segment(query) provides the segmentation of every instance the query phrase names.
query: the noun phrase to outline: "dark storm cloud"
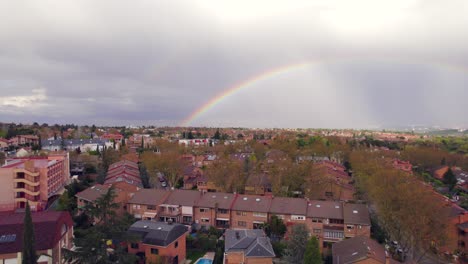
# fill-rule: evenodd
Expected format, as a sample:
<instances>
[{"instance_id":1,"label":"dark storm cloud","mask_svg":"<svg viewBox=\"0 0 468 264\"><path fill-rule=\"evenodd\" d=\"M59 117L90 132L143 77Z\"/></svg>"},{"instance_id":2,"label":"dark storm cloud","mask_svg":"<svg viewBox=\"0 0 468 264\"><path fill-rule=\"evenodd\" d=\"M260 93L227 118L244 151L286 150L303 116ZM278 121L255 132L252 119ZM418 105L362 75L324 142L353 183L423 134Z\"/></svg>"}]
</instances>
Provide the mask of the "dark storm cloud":
<instances>
[{"instance_id":1,"label":"dark storm cloud","mask_svg":"<svg viewBox=\"0 0 468 264\"><path fill-rule=\"evenodd\" d=\"M18 1L0 3L0 42L0 121L43 122L129 124L176 124L227 88L272 69L307 61L314 63L314 68L303 72L285 73L278 79L267 80L231 97L196 119L192 124L221 125L312 127L362 127L372 125L424 123L433 124L456 125L468 123L460 107L467 96L463 68L468 68L468 33L465 29L468 4L464 0L444 1L372 1L358 0L352 3L334 0L299 1L292 3L269 1L202 1Z\"/></svg>"}]
</instances>

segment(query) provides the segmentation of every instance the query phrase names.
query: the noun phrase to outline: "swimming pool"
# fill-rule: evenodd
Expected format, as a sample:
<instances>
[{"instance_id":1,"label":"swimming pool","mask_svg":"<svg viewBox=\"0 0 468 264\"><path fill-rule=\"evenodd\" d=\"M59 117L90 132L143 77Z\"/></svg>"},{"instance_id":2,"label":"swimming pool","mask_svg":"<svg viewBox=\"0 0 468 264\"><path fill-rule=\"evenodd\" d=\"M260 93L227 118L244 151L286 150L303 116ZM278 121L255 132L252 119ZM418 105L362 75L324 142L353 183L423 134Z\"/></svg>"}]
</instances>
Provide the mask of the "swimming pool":
<instances>
[{"instance_id":1,"label":"swimming pool","mask_svg":"<svg viewBox=\"0 0 468 264\"><path fill-rule=\"evenodd\" d=\"M213 262L213 260L205 258L200 258L200 260L199 258L195 264L212 264Z\"/></svg>"}]
</instances>

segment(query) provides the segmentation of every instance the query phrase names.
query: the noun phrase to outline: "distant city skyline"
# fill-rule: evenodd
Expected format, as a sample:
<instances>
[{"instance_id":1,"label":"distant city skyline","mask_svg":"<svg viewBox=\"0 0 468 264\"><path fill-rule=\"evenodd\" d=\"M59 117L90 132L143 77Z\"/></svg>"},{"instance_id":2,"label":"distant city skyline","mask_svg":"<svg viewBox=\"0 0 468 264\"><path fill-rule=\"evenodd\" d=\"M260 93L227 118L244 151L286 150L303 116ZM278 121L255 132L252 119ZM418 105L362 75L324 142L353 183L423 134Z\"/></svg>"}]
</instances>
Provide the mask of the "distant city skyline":
<instances>
[{"instance_id":1,"label":"distant city skyline","mask_svg":"<svg viewBox=\"0 0 468 264\"><path fill-rule=\"evenodd\" d=\"M461 0L445 2L426 0L358 0L351 3L335 0L295 1L291 3L280 1L222 1L204 0L192 2L177 1L40 1L11 1L0 3L0 12L3 22L0 28L0 122L127 125L287 128L385 128L422 124L452 128L468 128L468 118L465 107L468 96L468 16L468 2Z\"/></svg>"}]
</instances>

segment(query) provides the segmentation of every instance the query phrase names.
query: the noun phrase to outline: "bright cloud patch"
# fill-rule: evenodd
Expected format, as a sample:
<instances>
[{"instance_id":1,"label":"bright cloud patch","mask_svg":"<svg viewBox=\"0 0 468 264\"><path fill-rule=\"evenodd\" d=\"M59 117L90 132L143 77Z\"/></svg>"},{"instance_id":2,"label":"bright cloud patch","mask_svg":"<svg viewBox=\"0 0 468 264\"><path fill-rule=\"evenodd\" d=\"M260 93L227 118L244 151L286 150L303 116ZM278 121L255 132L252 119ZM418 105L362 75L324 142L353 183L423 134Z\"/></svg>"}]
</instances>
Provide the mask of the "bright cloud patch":
<instances>
[{"instance_id":1,"label":"bright cloud patch","mask_svg":"<svg viewBox=\"0 0 468 264\"><path fill-rule=\"evenodd\" d=\"M17 96L10 96L0 97L0 106L7 107L11 106L19 108L33 108L39 104L41 104L41 105L45 102L47 98L45 89L33 89L31 93L31 95Z\"/></svg>"}]
</instances>

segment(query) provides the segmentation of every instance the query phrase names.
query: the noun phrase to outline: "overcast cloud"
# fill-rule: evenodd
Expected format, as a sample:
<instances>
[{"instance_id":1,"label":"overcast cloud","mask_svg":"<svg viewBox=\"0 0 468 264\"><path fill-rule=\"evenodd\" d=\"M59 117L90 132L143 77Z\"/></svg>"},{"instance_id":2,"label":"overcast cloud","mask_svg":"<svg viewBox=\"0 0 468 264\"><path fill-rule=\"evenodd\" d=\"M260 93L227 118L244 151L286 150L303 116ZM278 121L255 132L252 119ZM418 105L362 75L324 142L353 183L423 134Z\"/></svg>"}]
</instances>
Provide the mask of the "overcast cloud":
<instances>
[{"instance_id":1,"label":"overcast cloud","mask_svg":"<svg viewBox=\"0 0 468 264\"><path fill-rule=\"evenodd\" d=\"M119 125L123 124L178 125L194 111L231 86L275 68L310 61L310 66L276 75L256 83L232 95L192 121L188 125L267 127L349 127L356 128L420 124L468 127L466 104L468 97L468 2L464 0L392 0L238 1L201 0L197 1L18 1L0 1L0 121L65 123Z\"/></svg>"}]
</instances>

